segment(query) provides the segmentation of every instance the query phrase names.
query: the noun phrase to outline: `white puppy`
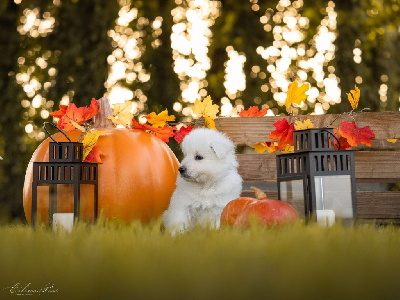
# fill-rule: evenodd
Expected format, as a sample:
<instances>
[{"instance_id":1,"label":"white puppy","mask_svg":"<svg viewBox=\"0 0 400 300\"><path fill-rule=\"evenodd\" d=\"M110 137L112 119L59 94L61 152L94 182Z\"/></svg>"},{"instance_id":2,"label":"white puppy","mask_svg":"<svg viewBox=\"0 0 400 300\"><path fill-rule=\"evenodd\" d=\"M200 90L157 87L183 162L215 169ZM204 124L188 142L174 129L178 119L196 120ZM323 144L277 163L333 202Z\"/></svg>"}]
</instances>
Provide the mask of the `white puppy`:
<instances>
[{"instance_id":1,"label":"white puppy","mask_svg":"<svg viewBox=\"0 0 400 300\"><path fill-rule=\"evenodd\" d=\"M164 226L174 234L177 232L183 232L198 224L203 227L207 226L218 229L220 225L220 216L224 207L230 201L240 196L242 188L242 180L237 171L238 165L235 154L235 147L233 143L227 136L220 132L214 130L201 128L202 129L195 129L186 136L182 143L182 149L184 157L179 168L179 174L176 184L176 188L172 196L169 207L164 214Z\"/></svg>"}]
</instances>

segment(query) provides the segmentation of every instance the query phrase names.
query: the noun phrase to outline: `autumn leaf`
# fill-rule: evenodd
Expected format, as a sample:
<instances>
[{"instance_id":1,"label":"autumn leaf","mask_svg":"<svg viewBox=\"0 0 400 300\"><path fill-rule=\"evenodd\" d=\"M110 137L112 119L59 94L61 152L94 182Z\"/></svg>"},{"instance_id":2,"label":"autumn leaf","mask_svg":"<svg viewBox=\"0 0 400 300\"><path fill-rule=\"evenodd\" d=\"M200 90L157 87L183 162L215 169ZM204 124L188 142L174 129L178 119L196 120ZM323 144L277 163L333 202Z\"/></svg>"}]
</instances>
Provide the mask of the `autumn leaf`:
<instances>
[{"instance_id":1,"label":"autumn leaf","mask_svg":"<svg viewBox=\"0 0 400 300\"><path fill-rule=\"evenodd\" d=\"M292 145L293 147L293 137L294 125L293 123L289 124L286 118L278 121L273 124L276 129L269 135L269 138L273 140L279 140L278 145L278 150L280 150L285 149L286 145Z\"/></svg>"},{"instance_id":2,"label":"autumn leaf","mask_svg":"<svg viewBox=\"0 0 400 300\"><path fill-rule=\"evenodd\" d=\"M297 130L301 130L314 128L314 124L312 123L310 119L308 119L303 122L299 121L295 121L295 129Z\"/></svg>"},{"instance_id":3,"label":"autumn leaf","mask_svg":"<svg viewBox=\"0 0 400 300\"><path fill-rule=\"evenodd\" d=\"M165 126L160 128L156 128L150 125L146 124L141 124L134 119L132 119L132 123L133 127L132 129L136 129L140 130L145 131L161 139L162 140L167 143L169 142L169 138L174 136L174 133L175 127L173 127L166 125Z\"/></svg>"},{"instance_id":4,"label":"autumn leaf","mask_svg":"<svg viewBox=\"0 0 400 300\"><path fill-rule=\"evenodd\" d=\"M71 123L74 127L82 132L86 132L86 128L85 127L80 125L76 122L72 120L70 120Z\"/></svg>"},{"instance_id":5,"label":"autumn leaf","mask_svg":"<svg viewBox=\"0 0 400 300\"><path fill-rule=\"evenodd\" d=\"M126 101L123 103L117 103L113 105L113 116L109 116L108 119L109 119L116 125L121 125L125 127L128 127L130 122L131 121L133 117L133 113L131 111L133 102L131 101Z\"/></svg>"},{"instance_id":6,"label":"autumn leaf","mask_svg":"<svg viewBox=\"0 0 400 300\"><path fill-rule=\"evenodd\" d=\"M263 109L259 111L259 108L256 106L252 106L247 110L242 109L240 113L239 112L239 117L255 117L267 115L266 114L269 108L268 107Z\"/></svg>"},{"instance_id":7,"label":"autumn leaf","mask_svg":"<svg viewBox=\"0 0 400 300\"><path fill-rule=\"evenodd\" d=\"M147 124L141 124L137 121L134 119L131 120L132 124L132 129L145 130L143 131L150 130L153 128L153 127Z\"/></svg>"},{"instance_id":8,"label":"autumn leaf","mask_svg":"<svg viewBox=\"0 0 400 300\"><path fill-rule=\"evenodd\" d=\"M60 118L64 116L68 108L68 105L61 105L60 103L59 108L60 106L60 110L51 112L50 115L57 118Z\"/></svg>"},{"instance_id":9,"label":"autumn leaf","mask_svg":"<svg viewBox=\"0 0 400 300\"><path fill-rule=\"evenodd\" d=\"M392 143L393 143L393 144L397 142L398 139L386 139L387 142Z\"/></svg>"},{"instance_id":10,"label":"autumn leaf","mask_svg":"<svg viewBox=\"0 0 400 300\"><path fill-rule=\"evenodd\" d=\"M277 143L275 142L261 142L251 146L251 148L255 148L253 149L258 153L262 153L266 151L268 151L268 153L272 153L277 151L278 150Z\"/></svg>"},{"instance_id":11,"label":"autumn leaf","mask_svg":"<svg viewBox=\"0 0 400 300\"><path fill-rule=\"evenodd\" d=\"M83 122L85 122L90 119L97 115L97 112L98 114L100 110L98 101L94 98L92 98L91 103L89 107L84 107L85 111L85 119L87 119Z\"/></svg>"},{"instance_id":12,"label":"autumn leaf","mask_svg":"<svg viewBox=\"0 0 400 300\"><path fill-rule=\"evenodd\" d=\"M77 107L74 103L70 103L64 115L60 119L58 123L58 127L67 131L73 130L77 127L73 125L76 124L81 125L95 116L99 111L99 104L97 100L93 98L90 107ZM72 121L76 123L72 123Z\"/></svg>"},{"instance_id":13,"label":"autumn leaf","mask_svg":"<svg viewBox=\"0 0 400 300\"><path fill-rule=\"evenodd\" d=\"M180 127L180 129L179 130L175 132L174 139L179 143L181 143L185 136L191 132L194 128L193 126L189 125L185 127L184 126Z\"/></svg>"},{"instance_id":14,"label":"autumn leaf","mask_svg":"<svg viewBox=\"0 0 400 300\"><path fill-rule=\"evenodd\" d=\"M168 111L166 108L165 110L158 114L156 114L153 112L145 116L144 116L151 125L156 128L160 128L165 126L167 121L173 121L175 120L175 116L171 115L171 116L168 115Z\"/></svg>"},{"instance_id":15,"label":"autumn leaf","mask_svg":"<svg viewBox=\"0 0 400 300\"><path fill-rule=\"evenodd\" d=\"M283 154L294 153L294 146L289 145L285 145L287 146L280 152Z\"/></svg>"},{"instance_id":16,"label":"autumn leaf","mask_svg":"<svg viewBox=\"0 0 400 300\"><path fill-rule=\"evenodd\" d=\"M334 145L335 149L340 150L346 150L346 149L351 147L347 141L348 140L344 137L342 135L341 137L338 129L333 129L334 136L338 139L334 139Z\"/></svg>"},{"instance_id":17,"label":"autumn leaf","mask_svg":"<svg viewBox=\"0 0 400 300\"><path fill-rule=\"evenodd\" d=\"M287 97L285 101L285 104L288 109L292 104L293 103L300 105L302 101L304 101L307 97L308 96L304 93L309 90L309 85L310 84L306 83L299 87L297 81L294 81L294 82L290 84L287 93Z\"/></svg>"},{"instance_id":18,"label":"autumn leaf","mask_svg":"<svg viewBox=\"0 0 400 300\"><path fill-rule=\"evenodd\" d=\"M88 154L84 160L86 162L94 162L101 163L101 156L103 156L107 155L107 153L101 150L98 145L95 145Z\"/></svg>"},{"instance_id":19,"label":"autumn leaf","mask_svg":"<svg viewBox=\"0 0 400 300\"><path fill-rule=\"evenodd\" d=\"M56 118L59 118L57 125L57 127L61 129L62 123L62 117L65 115L68 108L68 105L63 105L59 104L60 110L51 112L50 115Z\"/></svg>"},{"instance_id":20,"label":"autumn leaf","mask_svg":"<svg viewBox=\"0 0 400 300\"><path fill-rule=\"evenodd\" d=\"M166 143L168 143L170 138L174 136L174 131L175 127L170 127L172 126L164 125L166 126L155 128L154 126L152 130L150 130L150 134L151 134L159 138L165 142Z\"/></svg>"},{"instance_id":21,"label":"autumn leaf","mask_svg":"<svg viewBox=\"0 0 400 300\"><path fill-rule=\"evenodd\" d=\"M366 145L371 146L371 139L376 137L375 136L372 130L367 126L361 128L357 127L354 121L352 122L342 121L340 126L339 129L339 133L340 133L342 137L346 138L350 146L356 146L361 143Z\"/></svg>"},{"instance_id":22,"label":"autumn leaf","mask_svg":"<svg viewBox=\"0 0 400 300\"><path fill-rule=\"evenodd\" d=\"M217 114L219 111L219 106L215 104L212 104L211 96L207 96L203 101L196 99L192 108L192 112L198 117L196 118L209 116L210 118L215 119Z\"/></svg>"},{"instance_id":23,"label":"autumn leaf","mask_svg":"<svg viewBox=\"0 0 400 300\"><path fill-rule=\"evenodd\" d=\"M205 127L208 128L215 130L216 130L216 126L214 121L210 116L206 115L204 118L205 122Z\"/></svg>"},{"instance_id":24,"label":"autumn leaf","mask_svg":"<svg viewBox=\"0 0 400 300\"><path fill-rule=\"evenodd\" d=\"M360 96L360 92L359 88L355 85L355 90L351 90L350 93L346 93L349 101L351 105L353 111L354 110L358 107L358 105Z\"/></svg>"},{"instance_id":25,"label":"autumn leaf","mask_svg":"<svg viewBox=\"0 0 400 300\"><path fill-rule=\"evenodd\" d=\"M92 149L96 144L100 136L108 135L110 133L106 132L97 130L91 130L86 133L82 141L83 145L83 160L85 160L88 155L92 150Z\"/></svg>"}]
</instances>

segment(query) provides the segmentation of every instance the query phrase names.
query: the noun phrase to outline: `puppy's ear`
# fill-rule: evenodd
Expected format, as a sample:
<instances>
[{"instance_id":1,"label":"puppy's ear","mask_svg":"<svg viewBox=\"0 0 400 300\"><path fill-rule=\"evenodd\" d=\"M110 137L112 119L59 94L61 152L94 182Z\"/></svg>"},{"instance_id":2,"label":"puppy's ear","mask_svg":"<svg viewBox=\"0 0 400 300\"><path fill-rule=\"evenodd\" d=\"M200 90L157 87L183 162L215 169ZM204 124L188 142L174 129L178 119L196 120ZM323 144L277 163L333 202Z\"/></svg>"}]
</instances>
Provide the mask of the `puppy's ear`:
<instances>
[{"instance_id":1,"label":"puppy's ear","mask_svg":"<svg viewBox=\"0 0 400 300\"><path fill-rule=\"evenodd\" d=\"M215 153L218 158L222 158L227 156L229 153L234 152L235 148L234 144L230 141L229 140L221 139L216 142L212 142L210 147Z\"/></svg>"}]
</instances>

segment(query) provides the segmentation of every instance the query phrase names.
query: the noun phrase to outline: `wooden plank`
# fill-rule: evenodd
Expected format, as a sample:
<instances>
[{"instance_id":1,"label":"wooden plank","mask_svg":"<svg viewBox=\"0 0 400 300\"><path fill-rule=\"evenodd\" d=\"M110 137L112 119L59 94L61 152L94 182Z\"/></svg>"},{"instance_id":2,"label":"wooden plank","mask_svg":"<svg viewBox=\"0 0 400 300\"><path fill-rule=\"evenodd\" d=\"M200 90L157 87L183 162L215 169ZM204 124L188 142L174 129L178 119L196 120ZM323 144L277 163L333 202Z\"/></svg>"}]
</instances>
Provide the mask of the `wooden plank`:
<instances>
[{"instance_id":1,"label":"wooden plank","mask_svg":"<svg viewBox=\"0 0 400 300\"><path fill-rule=\"evenodd\" d=\"M398 191L391 192L387 191L371 192L373 191L358 191L356 196L357 200L357 212L358 218L363 219L375 219L381 223L383 223L378 220L392 220L385 223L391 222L396 223L400 222L400 192ZM277 191L264 191L270 199L278 199ZM242 192L242 196L249 197L254 197L254 192L250 190L246 190Z\"/></svg>"},{"instance_id":2,"label":"wooden plank","mask_svg":"<svg viewBox=\"0 0 400 300\"><path fill-rule=\"evenodd\" d=\"M395 183L400 181L400 151L357 151L354 153L355 159L355 169L356 179L360 179L360 182L364 181L389 182Z\"/></svg>"},{"instance_id":3,"label":"wooden plank","mask_svg":"<svg viewBox=\"0 0 400 300\"><path fill-rule=\"evenodd\" d=\"M367 182L400 182L400 151L355 151L355 172L357 180ZM276 154L236 154L239 162L239 171L244 181L269 181L277 179L276 168Z\"/></svg>"},{"instance_id":4,"label":"wooden plank","mask_svg":"<svg viewBox=\"0 0 400 300\"><path fill-rule=\"evenodd\" d=\"M389 138L400 138L400 112L368 112L358 113L351 116L348 114L305 115L293 117L291 116L277 116L257 117L235 118L231 117L225 118L221 117L216 119L216 124L217 130L225 133L233 140L236 145L245 145L250 146L263 141L269 141L268 136L276 128L272 125L277 121L286 117L290 123L296 120L300 120L311 119L315 127L338 127L341 121L346 121L350 122L354 120L359 127L369 126L374 132L377 139L385 140Z\"/></svg>"},{"instance_id":5,"label":"wooden plank","mask_svg":"<svg viewBox=\"0 0 400 300\"><path fill-rule=\"evenodd\" d=\"M400 191L387 191L379 192L361 191L357 191L357 205L358 215L360 218L371 219L400 219Z\"/></svg>"}]
</instances>

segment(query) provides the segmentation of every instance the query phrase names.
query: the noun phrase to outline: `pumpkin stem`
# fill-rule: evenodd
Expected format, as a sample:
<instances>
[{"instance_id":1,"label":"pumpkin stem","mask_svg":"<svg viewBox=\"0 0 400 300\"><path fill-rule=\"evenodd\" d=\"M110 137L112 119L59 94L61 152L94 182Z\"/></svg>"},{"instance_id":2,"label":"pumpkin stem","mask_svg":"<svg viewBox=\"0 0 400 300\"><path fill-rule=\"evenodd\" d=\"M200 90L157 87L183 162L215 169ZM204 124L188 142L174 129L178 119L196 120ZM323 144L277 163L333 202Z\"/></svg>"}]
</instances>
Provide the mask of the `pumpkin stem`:
<instances>
[{"instance_id":1,"label":"pumpkin stem","mask_svg":"<svg viewBox=\"0 0 400 300\"><path fill-rule=\"evenodd\" d=\"M264 198L267 198L267 195L260 189L252 186L251 188L250 186L251 190L253 190L257 199L260 200Z\"/></svg>"},{"instance_id":2,"label":"pumpkin stem","mask_svg":"<svg viewBox=\"0 0 400 300\"><path fill-rule=\"evenodd\" d=\"M98 100L99 104L100 111L99 112L93 119L93 128L115 128L115 127L111 120L108 119L108 117L113 115L109 101L107 97L103 97Z\"/></svg>"}]
</instances>

